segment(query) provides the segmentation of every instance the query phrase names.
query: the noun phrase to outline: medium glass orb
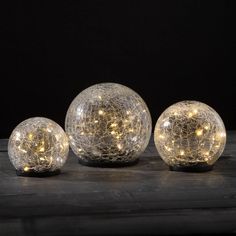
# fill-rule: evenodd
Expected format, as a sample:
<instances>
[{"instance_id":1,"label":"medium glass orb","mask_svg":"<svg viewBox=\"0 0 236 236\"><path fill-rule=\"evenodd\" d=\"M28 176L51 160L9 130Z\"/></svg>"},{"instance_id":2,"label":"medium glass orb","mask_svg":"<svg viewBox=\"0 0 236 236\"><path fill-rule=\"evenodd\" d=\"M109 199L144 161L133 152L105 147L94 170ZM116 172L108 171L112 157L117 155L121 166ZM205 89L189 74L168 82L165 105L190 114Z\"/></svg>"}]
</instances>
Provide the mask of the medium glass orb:
<instances>
[{"instance_id":1,"label":"medium glass orb","mask_svg":"<svg viewBox=\"0 0 236 236\"><path fill-rule=\"evenodd\" d=\"M154 139L156 147L161 157L171 170L190 171L205 171L210 170L217 159L219 158L223 151L226 143L226 132L223 121L215 110L203 103L195 101L182 101L171 106L164 111L159 118L156 124L154 134Z\"/></svg>"},{"instance_id":2,"label":"medium glass orb","mask_svg":"<svg viewBox=\"0 0 236 236\"><path fill-rule=\"evenodd\" d=\"M45 176L52 175L60 173L60 169L65 163L67 159L69 148L69 144L67 136L62 128L58 124L51 120L46 118L40 117L34 117L26 120L19 124L13 131L10 137L8 145L8 152L10 160L16 170L18 175L29 176Z\"/></svg>"},{"instance_id":3,"label":"medium glass orb","mask_svg":"<svg viewBox=\"0 0 236 236\"><path fill-rule=\"evenodd\" d=\"M102 83L91 86L80 93L72 102L67 112L65 124L65 129L69 137L70 146L74 152L79 158L79 162L85 165L94 166L119 166L130 165L136 163L140 154L144 151L148 144L150 138L152 126L151 117L148 108L142 98L136 92L125 86L114 83Z\"/></svg>"}]
</instances>

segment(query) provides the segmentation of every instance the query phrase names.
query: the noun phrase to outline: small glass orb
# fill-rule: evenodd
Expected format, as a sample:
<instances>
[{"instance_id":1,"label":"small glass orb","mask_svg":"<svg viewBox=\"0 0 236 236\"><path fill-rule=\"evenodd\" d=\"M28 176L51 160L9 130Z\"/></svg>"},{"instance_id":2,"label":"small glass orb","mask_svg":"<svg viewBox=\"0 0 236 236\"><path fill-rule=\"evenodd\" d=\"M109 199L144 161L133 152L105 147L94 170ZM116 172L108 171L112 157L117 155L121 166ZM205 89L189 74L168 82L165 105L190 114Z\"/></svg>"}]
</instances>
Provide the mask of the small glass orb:
<instances>
[{"instance_id":1,"label":"small glass orb","mask_svg":"<svg viewBox=\"0 0 236 236\"><path fill-rule=\"evenodd\" d=\"M137 93L125 86L114 83L102 83L91 86L80 93L72 102L67 112L65 124L65 129L68 135L71 148L78 157L81 164L92 166L121 166L135 164L138 160L138 156L144 151L148 144L150 138L152 126L151 117L148 109L144 101Z\"/></svg>"},{"instance_id":2,"label":"small glass orb","mask_svg":"<svg viewBox=\"0 0 236 236\"><path fill-rule=\"evenodd\" d=\"M46 176L50 175L59 174L61 168L66 162L69 150L69 144L67 136L62 128L58 124L51 120L46 118L40 117L36 117L34 118L30 118L24 121L17 126L13 131L10 137L8 145L8 152L10 160L16 170L18 175L29 176Z\"/></svg>"},{"instance_id":3,"label":"small glass orb","mask_svg":"<svg viewBox=\"0 0 236 236\"><path fill-rule=\"evenodd\" d=\"M223 121L215 110L203 103L195 101L182 101L171 106L164 111L159 118L156 124L154 134L154 139L156 147L161 157L171 170L188 171L205 171L210 170L217 159L219 158L223 151L226 143L226 132Z\"/></svg>"}]
</instances>

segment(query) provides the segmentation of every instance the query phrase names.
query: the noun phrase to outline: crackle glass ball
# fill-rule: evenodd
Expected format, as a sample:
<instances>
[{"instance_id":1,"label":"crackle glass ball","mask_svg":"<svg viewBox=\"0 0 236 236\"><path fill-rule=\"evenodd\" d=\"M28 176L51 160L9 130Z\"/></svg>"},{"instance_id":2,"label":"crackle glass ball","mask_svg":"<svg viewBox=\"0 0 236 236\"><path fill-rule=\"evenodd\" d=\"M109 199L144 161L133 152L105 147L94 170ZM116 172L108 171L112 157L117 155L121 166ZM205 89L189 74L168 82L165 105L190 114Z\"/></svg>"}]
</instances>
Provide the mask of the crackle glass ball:
<instances>
[{"instance_id":1,"label":"crackle glass ball","mask_svg":"<svg viewBox=\"0 0 236 236\"><path fill-rule=\"evenodd\" d=\"M79 162L85 165L96 166L112 166L127 165L136 163L140 154L144 151L148 144L150 138L152 126L151 121L151 117L148 108L142 98L136 92L125 86L114 83L102 83L91 86L80 93L72 102L67 112L65 124L65 129L69 137L70 146L74 152L79 158Z\"/></svg>"},{"instance_id":2,"label":"crackle glass ball","mask_svg":"<svg viewBox=\"0 0 236 236\"><path fill-rule=\"evenodd\" d=\"M67 136L63 129L59 125L53 121L49 119L41 117L36 117L34 118L30 118L20 123L13 131L10 137L8 145L8 152L10 160L16 170L18 175L29 176L43 176L52 175L60 173L60 169L65 163L67 159L69 148L69 144Z\"/></svg>"},{"instance_id":3,"label":"crackle glass ball","mask_svg":"<svg viewBox=\"0 0 236 236\"><path fill-rule=\"evenodd\" d=\"M167 165L168 164L171 170L194 171L203 171L210 170L217 159L219 158L223 151L226 143L226 132L223 121L215 110L203 103L195 101L182 101L171 106L164 111L159 118L156 124L154 134L154 139L156 147L161 157Z\"/></svg>"}]
</instances>

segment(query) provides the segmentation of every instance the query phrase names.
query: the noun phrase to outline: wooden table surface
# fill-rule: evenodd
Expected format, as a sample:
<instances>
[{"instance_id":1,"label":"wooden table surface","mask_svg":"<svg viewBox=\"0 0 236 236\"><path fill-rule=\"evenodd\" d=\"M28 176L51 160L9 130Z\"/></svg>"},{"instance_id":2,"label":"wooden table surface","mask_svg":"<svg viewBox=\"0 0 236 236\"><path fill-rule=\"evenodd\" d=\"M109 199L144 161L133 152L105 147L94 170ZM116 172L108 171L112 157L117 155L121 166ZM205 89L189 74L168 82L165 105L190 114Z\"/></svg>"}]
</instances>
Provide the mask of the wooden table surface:
<instances>
[{"instance_id":1,"label":"wooden table surface","mask_svg":"<svg viewBox=\"0 0 236 236\"><path fill-rule=\"evenodd\" d=\"M16 176L13 166L9 162L7 151L7 140L0 140L0 235L31 235L50 235L119 234L157 234L161 235L192 234L236 234L236 132L232 131L228 133L227 145L224 154L217 162L212 171L203 173L171 172L159 157L152 141L145 152L140 158L140 162L136 166L120 168L102 168L88 167L78 164L76 157L71 153L60 175L42 178L24 177Z\"/></svg>"}]
</instances>

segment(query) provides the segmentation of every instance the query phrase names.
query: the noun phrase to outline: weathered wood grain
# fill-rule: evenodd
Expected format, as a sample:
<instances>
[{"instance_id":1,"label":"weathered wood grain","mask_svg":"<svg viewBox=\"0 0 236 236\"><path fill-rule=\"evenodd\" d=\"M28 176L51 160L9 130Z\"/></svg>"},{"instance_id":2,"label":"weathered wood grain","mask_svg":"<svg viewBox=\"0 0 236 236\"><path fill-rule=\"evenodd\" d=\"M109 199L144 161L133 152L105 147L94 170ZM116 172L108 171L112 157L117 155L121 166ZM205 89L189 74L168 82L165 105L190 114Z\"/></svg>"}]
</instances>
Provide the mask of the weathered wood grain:
<instances>
[{"instance_id":1,"label":"weathered wood grain","mask_svg":"<svg viewBox=\"0 0 236 236\"><path fill-rule=\"evenodd\" d=\"M214 167L213 171L202 173L171 172L159 157L152 141L137 165L131 167L117 168L96 168L79 165L75 156L71 152L68 161L64 167L61 175L43 178L16 177L14 169L9 161L6 149L6 140L0 141L0 235L68 235L99 234L157 234L161 235L194 234L236 234L236 142L236 132L228 132L228 138L226 150Z\"/></svg>"}]
</instances>

